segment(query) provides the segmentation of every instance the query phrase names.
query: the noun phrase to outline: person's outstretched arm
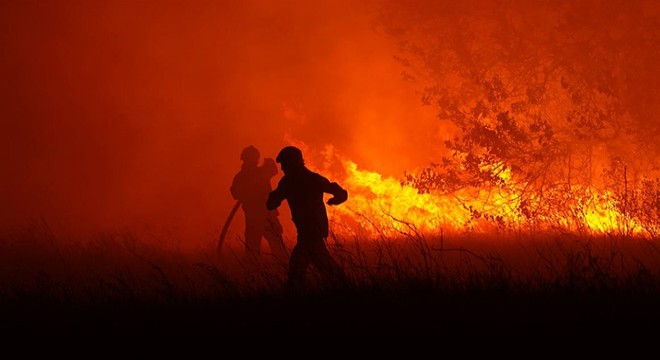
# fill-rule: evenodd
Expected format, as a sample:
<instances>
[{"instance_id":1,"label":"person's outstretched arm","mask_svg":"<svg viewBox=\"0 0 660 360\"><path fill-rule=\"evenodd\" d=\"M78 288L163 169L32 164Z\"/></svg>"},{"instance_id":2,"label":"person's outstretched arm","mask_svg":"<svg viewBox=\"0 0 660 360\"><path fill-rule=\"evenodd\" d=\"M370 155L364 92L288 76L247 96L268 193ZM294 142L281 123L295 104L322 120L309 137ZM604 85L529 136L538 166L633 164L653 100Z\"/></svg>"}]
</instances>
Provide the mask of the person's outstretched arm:
<instances>
[{"instance_id":1,"label":"person's outstretched arm","mask_svg":"<svg viewBox=\"0 0 660 360\"><path fill-rule=\"evenodd\" d=\"M266 204L267 210L273 210L280 206L282 202L286 197L283 183L281 179L276 189L270 192Z\"/></svg>"},{"instance_id":2,"label":"person's outstretched arm","mask_svg":"<svg viewBox=\"0 0 660 360\"><path fill-rule=\"evenodd\" d=\"M336 182L331 182L333 183L328 182L324 189L324 192L334 195L327 202L328 205L336 205L340 204L344 202L348 199L348 192L344 189Z\"/></svg>"}]
</instances>

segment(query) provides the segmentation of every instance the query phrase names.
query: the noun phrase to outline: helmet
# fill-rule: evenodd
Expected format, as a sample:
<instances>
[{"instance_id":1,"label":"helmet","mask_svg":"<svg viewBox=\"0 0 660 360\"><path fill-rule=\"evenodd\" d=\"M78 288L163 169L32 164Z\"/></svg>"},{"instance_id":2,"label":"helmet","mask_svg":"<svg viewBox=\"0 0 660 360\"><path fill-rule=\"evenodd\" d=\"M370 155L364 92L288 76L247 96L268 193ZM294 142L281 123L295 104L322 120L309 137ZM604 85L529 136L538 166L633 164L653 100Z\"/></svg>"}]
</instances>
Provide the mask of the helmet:
<instances>
[{"instance_id":1,"label":"helmet","mask_svg":"<svg viewBox=\"0 0 660 360\"><path fill-rule=\"evenodd\" d=\"M259 150L255 147L251 145L247 147L241 152L240 159L244 162L255 162L255 163L259 160L260 156L260 154Z\"/></svg>"},{"instance_id":2,"label":"helmet","mask_svg":"<svg viewBox=\"0 0 660 360\"><path fill-rule=\"evenodd\" d=\"M276 157L276 161L279 163L290 163L288 164L296 163L301 165L304 164L303 158L302 151L296 147L292 146L287 146L282 149Z\"/></svg>"}]
</instances>

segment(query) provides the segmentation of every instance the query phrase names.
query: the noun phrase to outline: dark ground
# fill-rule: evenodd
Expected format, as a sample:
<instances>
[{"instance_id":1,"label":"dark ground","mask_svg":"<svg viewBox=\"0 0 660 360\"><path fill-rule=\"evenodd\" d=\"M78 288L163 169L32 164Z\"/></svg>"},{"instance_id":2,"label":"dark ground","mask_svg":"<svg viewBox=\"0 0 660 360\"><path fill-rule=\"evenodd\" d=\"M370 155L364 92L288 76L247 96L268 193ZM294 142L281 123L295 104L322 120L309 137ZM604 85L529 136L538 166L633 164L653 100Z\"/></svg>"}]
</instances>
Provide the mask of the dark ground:
<instances>
[{"instance_id":1,"label":"dark ground","mask_svg":"<svg viewBox=\"0 0 660 360\"><path fill-rule=\"evenodd\" d=\"M501 331L521 332L530 331L536 332L555 331L562 333L583 333L614 335L628 335L638 332L650 334L660 329L660 294L625 293L608 291L585 293L528 293L508 290L474 291L458 294L448 294L426 289L412 289L400 292L370 291L332 291L296 296L283 295L237 298L224 301L185 301L169 303L129 302L107 302L80 304L34 299L2 306L2 327L4 332L12 330L61 333L108 332L152 334L164 333L185 336L197 333L223 333L233 336L244 332L273 336L307 336L311 334L334 335L387 334L419 332L431 335L484 334L501 335Z\"/></svg>"},{"instance_id":2,"label":"dark ground","mask_svg":"<svg viewBox=\"0 0 660 360\"><path fill-rule=\"evenodd\" d=\"M99 344L106 348L120 348L132 344L157 344L157 350L197 342L200 346L237 347L248 353L268 350L270 346L296 348L299 344L317 344L322 350L354 343L382 350L394 345L415 344L435 347L435 351L479 351L489 342L504 350L519 349L534 343L546 350L567 346L604 349L636 344L635 350L655 343L660 331L660 279L656 267L657 255L641 241L624 240L606 243L592 240L538 242L522 252L518 243L464 242L452 252L421 247L414 243L392 248L391 243L358 250L348 247L332 249L353 281L350 285L332 288L315 285L310 291L295 294L282 290L282 268L266 269L254 286L230 280L232 276L200 255L191 255L146 244L107 239L74 246L61 246L41 238L3 244L4 261L0 267L0 329L7 343L55 341L61 344ZM373 258L360 258L360 250Z\"/></svg>"}]
</instances>

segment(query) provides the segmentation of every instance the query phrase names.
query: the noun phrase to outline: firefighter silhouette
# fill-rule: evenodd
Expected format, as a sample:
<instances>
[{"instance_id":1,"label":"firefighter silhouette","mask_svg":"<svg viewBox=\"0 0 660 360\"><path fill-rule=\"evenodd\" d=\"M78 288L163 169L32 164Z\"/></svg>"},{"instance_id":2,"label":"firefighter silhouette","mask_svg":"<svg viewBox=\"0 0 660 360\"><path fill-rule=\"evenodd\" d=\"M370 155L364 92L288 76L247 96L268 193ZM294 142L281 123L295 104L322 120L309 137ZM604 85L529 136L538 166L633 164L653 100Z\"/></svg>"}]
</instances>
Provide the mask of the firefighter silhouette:
<instances>
[{"instance_id":1,"label":"firefighter silhouette","mask_svg":"<svg viewBox=\"0 0 660 360\"><path fill-rule=\"evenodd\" d=\"M306 272L311 263L323 276L327 280L334 282L346 280L342 269L331 256L325 244L329 229L327 213L323 199L324 193L328 193L334 196L327 201L327 205L339 205L348 199L348 193L341 186L317 173L310 171L304 164L302 152L297 147L289 146L282 149L276 158L285 175L281 179L276 189L272 191L268 197L267 208L273 210L280 206L283 200L287 200L297 232L297 242L291 254L288 275L288 287L298 289L304 286L306 279Z\"/></svg>"},{"instance_id":2,"label":"firefighter silhouette","mask_svg":"<svg viewBox=\"0 0 660 360\"><path fill-rule=\"evenodd\" d=\"M245 216L245 256L247 260L254 261L259 259L262 238L266 239L275 258L281 261L286 261L286 251L282 236L283 230L278 218L278 211L266 209L266 201L271 190L271 180L278 172L276 162L271 158L265 158L263 164L259 167L260 151L255 147L251 145L242 150L240 157L243 163L241 169L234 177L230 190L233 198L240 202Z\"/></svg>"}]
</instances>

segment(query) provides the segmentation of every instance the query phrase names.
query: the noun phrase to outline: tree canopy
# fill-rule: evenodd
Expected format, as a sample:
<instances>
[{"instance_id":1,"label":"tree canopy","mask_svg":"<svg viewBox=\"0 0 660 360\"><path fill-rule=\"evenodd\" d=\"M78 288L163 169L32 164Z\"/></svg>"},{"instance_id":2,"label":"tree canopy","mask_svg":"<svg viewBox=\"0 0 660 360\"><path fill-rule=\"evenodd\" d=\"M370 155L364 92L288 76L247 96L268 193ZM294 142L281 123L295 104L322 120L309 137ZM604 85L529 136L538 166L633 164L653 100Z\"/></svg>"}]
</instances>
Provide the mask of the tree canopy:
<instances>
[{"instance_id":1,"label":"tree canopy","mask_svg":"<svg viewBox=\"0 0 660 360\"><path fill-rule=\"evenodd\" d=\"M450 122L456 130L444 143L452 154L421 173L407 178L422 190L437 188L449 190L462 186L501 181L501 172L508 171L516 183L534 189L570 184L593 184L598 182L599 171L614 158L621 159L632 169L641 172L657 168L659 124L657 112L660 82L660 71L656 65L660 49L660 7L651 1L587 1L468 1L459 3L451 1L399 3L384 5L381 18L384 29L399 41L401 52L398 58L405 68L404 76L424 84L421 93L423 102L437 109L439 119Z\"/></svg>"}]
</instances>

